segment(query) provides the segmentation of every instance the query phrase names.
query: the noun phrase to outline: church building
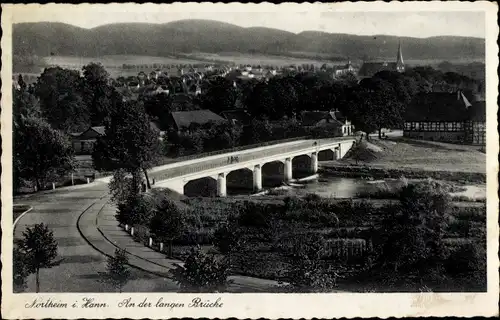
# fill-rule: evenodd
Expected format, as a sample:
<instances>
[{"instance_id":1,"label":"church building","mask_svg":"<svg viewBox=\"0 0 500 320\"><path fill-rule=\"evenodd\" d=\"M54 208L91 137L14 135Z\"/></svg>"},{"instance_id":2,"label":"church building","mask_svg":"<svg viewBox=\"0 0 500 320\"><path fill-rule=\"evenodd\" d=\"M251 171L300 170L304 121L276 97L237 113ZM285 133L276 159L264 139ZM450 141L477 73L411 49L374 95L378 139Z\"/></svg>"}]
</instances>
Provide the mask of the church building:
<instances>
[{"instance_id":1,"label":"church building","mask_svg":"<svg viewBox=\"0 0 500 320\"><path fill-rule=\"evenodd\" d=\"M403 58L401 46L401 41L399 43L396 62L364 62L358 73L359 78L367 78L371 77L377 73L381 71L396 71L401 73L405 71L405 66Z\"/></svg>"}]
</instances>

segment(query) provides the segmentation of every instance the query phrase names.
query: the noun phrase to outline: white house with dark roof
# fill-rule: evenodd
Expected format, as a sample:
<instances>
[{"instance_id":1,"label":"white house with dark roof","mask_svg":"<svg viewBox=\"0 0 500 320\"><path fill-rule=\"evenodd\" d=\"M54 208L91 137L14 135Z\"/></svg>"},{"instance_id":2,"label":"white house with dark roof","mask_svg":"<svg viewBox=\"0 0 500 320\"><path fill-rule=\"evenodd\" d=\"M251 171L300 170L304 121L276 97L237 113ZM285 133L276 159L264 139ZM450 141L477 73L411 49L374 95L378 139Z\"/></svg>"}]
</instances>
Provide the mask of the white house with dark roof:
<instances>
[{"instance_id":1,"label":"white house with dark roof","mask_svg":"<svg viewBox=\"0 0 500 320\"><path fill-rule=\"evenodd\" d=\"M76 154L91 154L93 150L94 144L98 137L105 135L105 126L93 126L84 131L85 132L71 134L73 148Z\"/></svg>"}]
</instances>

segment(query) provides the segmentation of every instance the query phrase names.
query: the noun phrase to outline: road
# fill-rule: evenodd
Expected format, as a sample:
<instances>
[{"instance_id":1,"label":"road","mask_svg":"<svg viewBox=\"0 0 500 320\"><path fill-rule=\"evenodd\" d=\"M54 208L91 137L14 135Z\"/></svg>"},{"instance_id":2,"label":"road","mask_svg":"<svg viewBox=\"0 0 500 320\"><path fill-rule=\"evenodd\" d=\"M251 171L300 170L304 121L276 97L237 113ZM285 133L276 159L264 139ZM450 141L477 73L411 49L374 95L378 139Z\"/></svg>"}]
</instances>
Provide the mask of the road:
<instances>
[{"instance_id":1,"label":"road","mask_svg":"<svg viewBox=\"0 0 500 320\"><path fill-rule=\"evenodd\" d=\"M69 191L61 191L49 194L40 194L19 200L19 202L33 206L33 210L24 215L15 226L14 234L15 238L20 238L25 228L34 224L44 222L53 231L58 245L59 258L62 259L60 265L49 269L42 269L40 275L40 287L42 292L113 292L113 289L99 281L99 273L105 271L106 265L106 257L92 248L81 236L77 228L78 218L85 209L100 205L99 199L107 194L107 184L96 184L85 188ZM124 291L131 292L162 292L175 291L176 287L170 280L155 276L132 268L132 280L125 286ZM34 292L35 285L33 276L29 276L28 281L28 287L27 292Z\"/></svg>"}]
</instances>

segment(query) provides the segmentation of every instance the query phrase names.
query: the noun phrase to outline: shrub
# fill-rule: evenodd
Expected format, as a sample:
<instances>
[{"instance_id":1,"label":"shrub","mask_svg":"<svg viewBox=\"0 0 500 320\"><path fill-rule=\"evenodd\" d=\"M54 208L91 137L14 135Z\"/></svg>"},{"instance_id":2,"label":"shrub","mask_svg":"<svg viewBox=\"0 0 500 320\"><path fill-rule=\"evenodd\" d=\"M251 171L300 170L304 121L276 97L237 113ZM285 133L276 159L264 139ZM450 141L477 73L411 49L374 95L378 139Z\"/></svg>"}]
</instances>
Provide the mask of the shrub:
<instances>
[{"instance_id":1,"label":"shrub","mask_svg":"<svg viewBox=\"0 0 500 320\"><path fill-rule=\"evenodd\" d=\"M245 201L244 205L241 208L239 218L239 225L243 226L254 227L267 227L270 218L267 214L266 206L258 205L253 202L249 202Z\"/></svg>"},{"instance_id":2,"label":"shrub","mask_svg":"<svg viewBox=\"0 0 500 320\"><path fill-rule=\"evenodd\" d=\"M173 243L177 245L190 245L188 246L197 245L210 245L214 243L214 229L192 229L188 227L183 231L183 233L178 236L174 239L173 238Z\"/></svg>"},{"instance_id":3,"label":"shrub","mask_svg":"<svg viewBox=\"0 0 500 320\"><path fill-rule=\"evenodd\" d=\"M309 193L304 196L304 200L310 202L314 202L321 201L322 199L322 197L317 194L313 193Z\"/></svg>"},{"instance_id":4,"label":"shrub","mask_svg":"<svg viewBox=\"0 0 500 320\"><path fill-rule=\"evenodd\" d=\"M203 253L199 247L195 248L192 248L183 266L176 266L178 267L171 272L176 282L181 286L181 290L185 292L221 292L225 290L228 284L227 278L229 273L228 265L223 261L216 260L214 257Z\"/></svg>"},{"instance_id":5,"label":"shrub","mask_svg":"<svg viewBox=\"0 0 500 320\"><path fill-rule=\"evenodd\" d=\"M448 253L444 241L445 232L449 219L449 195L437 185L430 182L415 184L403 187L400 196L401 206L394 206L397 210L394 215L387 217L383 222L375 238L376 250L380 251L379 262L383 267L394 272L403 271L407 272L428 273L440 268Z\"/></svg>"},{"instance_id":6,"label":"shrub","mask_svg":"<svg viewBox=\"0 0 500 320\"><path fill-rule=\"evenodd\" d=\"M447 272L452 275L468 274L478 279L486 279L486 249L479 243L471 243L458 246L458 247L451 251L450 255L446 261L445 267Z\"/></svg>"},{"instance_id":7,"label":"shrub","mask_svg":"<svg viewBox=\"0 0 500 320\"><path fill-rule=\"evenodd\" d=\"M296 260L288 272L287 271L287 276L289 284L289 291L296 292L328 292L335 288L337 275L336 273L323 267L319 261L304 260Z\"/></svg>"},{"instance_id":8,"label":"shrub","mask_svg":"<svg viewBox=\"0 0 500 320\"><path fill-rule=\"evenodd\" d=\"M220 226L214 233L214 244L217 248L222 254L226 254L232 251L238 247L239 241L242 238L237 229L237 226L225 223L225 224Z\"/></svg>"},{"instance_id":9,"label":"shrub","mask_svg":"<svg viewBox=\"0 0 500 320\"><path fill-rule=\"evenodd\" d=\"M119 169L113 172L113 176L109 183L109 188L111 196L111 201L117 204L124 203L130 198L134 195L134 190L132 184L132 179L127 177L127 172L123 169Z\"/></svg>"},{"instance_id":10,"label":"shrub","mask_svg":"<svg viewBox=\"0 0 500 320\"><path fill-rule=\"evenodd\" d=\"M172 241L182 235L186 231L185 213L179 209L175 203L165 199L156 208L156 212L149 224L150 232L160 241L168 241L169 245L169 256L172 256Z\"/></svg>"},{"instance_id":11,"label":"shrub","mask_svg":"<svg viewBox=\"0 0 500 320\"><path fill-rule=\"evenodd\" d=\"M152 218L155 210L154 204L151 200L151 198L143 195L132 195L123 203L118 204L118 209L116 217L119 222L123 224L131 224L129 225L143 224L147 225Z\"/></svg>"}]
</instances>

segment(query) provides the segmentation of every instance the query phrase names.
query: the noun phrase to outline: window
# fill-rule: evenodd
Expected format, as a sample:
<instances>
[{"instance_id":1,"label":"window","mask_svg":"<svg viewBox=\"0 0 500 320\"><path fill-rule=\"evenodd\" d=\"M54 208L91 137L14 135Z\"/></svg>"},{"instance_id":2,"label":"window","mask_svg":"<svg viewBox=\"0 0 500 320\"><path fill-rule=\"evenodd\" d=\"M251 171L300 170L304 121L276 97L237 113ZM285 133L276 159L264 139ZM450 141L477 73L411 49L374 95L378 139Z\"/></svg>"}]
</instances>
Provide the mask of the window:
<instances>
[{"instance_id":1,"label":"window","mask_svg":"<svg viewBox=\"0 0 500 320\"><path fill-rule=\"evenodd\" d=\"M447 131L453 131L453 124L452 122L448 122L447 124L446 122L447 127Z\"/></svg>"},{"instance_id":2,"label":"window","mask_svg":"<svg viewBox=\"0 0 500 320\"><path fill-rule=\"evenodd\" d=\"M420 123L417 122L412 124L416 125L415 126L415 130L419 130L420 128Z\"/></svg>"}]
</instances>

